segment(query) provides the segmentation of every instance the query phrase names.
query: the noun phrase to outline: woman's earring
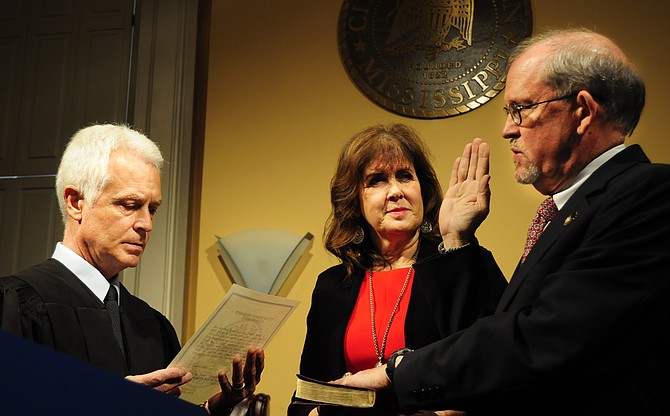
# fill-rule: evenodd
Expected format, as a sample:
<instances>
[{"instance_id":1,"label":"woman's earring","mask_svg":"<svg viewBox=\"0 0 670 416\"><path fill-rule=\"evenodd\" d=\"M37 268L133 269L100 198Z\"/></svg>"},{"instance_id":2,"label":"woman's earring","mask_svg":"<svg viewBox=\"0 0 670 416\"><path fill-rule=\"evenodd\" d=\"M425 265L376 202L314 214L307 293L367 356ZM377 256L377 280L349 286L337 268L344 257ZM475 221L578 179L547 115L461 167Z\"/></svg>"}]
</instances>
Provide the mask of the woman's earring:
<instances>
[{"instance_id":1,"label":"woman's earring","mask_svg":"<svg viewBox=\"0 0 670 416\"><path fill-rule=\"evenodd\" d=\"M362 227L358 226L353 238L352 238L351 242L355 244L360 244L364 239L365 235L364 231Z\"/></svg>"},{"instance_id":2,"label":"woman's earring","mask_svg":"<svg viewBox=\"0 0 670 416\"><path fill-rule=\"evenodd\" d=\"M425 234L427 234L431 232L433 228L431 221L425 220L420 227L420 231Z\"/></svg>"}]
</instances>

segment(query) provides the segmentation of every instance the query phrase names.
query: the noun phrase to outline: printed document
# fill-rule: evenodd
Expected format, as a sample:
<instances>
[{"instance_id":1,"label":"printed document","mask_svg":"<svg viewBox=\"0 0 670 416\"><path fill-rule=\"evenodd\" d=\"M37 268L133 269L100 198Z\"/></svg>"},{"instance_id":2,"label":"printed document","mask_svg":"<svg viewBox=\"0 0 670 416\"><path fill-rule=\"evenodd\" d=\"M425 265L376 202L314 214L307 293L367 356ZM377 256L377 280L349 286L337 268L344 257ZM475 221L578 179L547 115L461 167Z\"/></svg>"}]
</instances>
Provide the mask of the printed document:
<instances>
[{"instance_id":1,"label":"printed document","mask_svg":"<svg viewBox=\"0 0 670 416\"><path fill-rule=\"evenodd\" d=\"M220 390L217 374L223 368L231 379L232 375L232 360L235 355L246 356L247 349L252 346L266 348L271 340L298 305L299 301L262 293L234 284L222 301L208 319L190 339L178 354L169 366L173 367L177 366L185 368L193 374L193 379L180 387L182 391L180 398L196 404L202 403Z\"/></svg>"}]
</instances>

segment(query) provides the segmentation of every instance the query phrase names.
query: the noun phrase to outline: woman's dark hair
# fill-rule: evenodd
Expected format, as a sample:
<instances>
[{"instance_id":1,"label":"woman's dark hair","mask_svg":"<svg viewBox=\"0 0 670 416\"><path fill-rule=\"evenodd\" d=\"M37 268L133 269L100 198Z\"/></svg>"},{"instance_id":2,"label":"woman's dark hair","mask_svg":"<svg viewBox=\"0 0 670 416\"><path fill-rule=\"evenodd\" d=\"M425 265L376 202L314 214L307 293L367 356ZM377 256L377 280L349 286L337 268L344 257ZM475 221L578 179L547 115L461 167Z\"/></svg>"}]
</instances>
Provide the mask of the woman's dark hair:
<instances>
[{"instance_id":1,"label":"woman's dark hair","mask_svg":"<svg viewBox=\"0 0 670 416\"><path fill-rule=\"evenodd\" d=\"M422 141L414 130L404 124L393 124L388 126L380 125L371 126L356 134L346 143L339 156L336 171L331 181L331 198L332 210L324 229L324 242L326 249L340 259L347 269L347 276L351 276L355 267L368 268L375 264L385 264L386 260L367 234L362 243L355 245L352 241L359 227L368 232L366 221L363 216L360 204L360 190L363 185L363 174L366 167L373 161L394 165L407 161L413 165L420 185L424 208L424 222L430 222L433 229L431 233L435 236L439 235L438 216L442 198L442 190L434 170L429 160L429 153Z\"/></svg>"}]
</instances>

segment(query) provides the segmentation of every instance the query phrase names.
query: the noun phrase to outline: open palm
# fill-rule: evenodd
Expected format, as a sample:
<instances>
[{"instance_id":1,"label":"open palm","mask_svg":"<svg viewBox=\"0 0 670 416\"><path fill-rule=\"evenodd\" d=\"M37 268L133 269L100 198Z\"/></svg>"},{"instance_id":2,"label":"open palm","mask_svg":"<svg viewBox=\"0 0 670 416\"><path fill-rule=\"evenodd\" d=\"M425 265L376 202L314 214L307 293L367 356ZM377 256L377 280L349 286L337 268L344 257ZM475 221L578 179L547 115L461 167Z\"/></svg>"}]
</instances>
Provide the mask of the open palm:
<instances>
[{"instance_id":1,"label":"open palm","mask_svg":"<svg viewBox=\"0 0 670 416\"><path fill-rule=\"evenodd\" d=\"M489 182L489 145L478 138L466 145L462 155L455 160L452 170L451 178L441 206L439 218L440 231L446 248L457 247L473 240L475 231L488 215L490 195Z\"/></svg>"}]
</instances>

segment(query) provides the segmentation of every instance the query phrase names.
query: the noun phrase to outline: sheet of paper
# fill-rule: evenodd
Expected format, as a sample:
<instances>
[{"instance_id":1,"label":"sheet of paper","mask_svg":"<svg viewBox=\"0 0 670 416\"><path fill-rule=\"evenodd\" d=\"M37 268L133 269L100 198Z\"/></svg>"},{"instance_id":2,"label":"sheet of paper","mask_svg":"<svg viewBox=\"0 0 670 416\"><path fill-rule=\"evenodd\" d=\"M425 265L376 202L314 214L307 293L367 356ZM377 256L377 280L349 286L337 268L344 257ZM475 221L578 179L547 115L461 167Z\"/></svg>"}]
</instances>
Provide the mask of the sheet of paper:
<instances>
[{"instance_id":1,"label":"sheet of paper","mask_svg":"<svg viewBox=\"0 0 670 416\"><path fill-rule=\"evenodd\" d=\"M217 375L220 369L225 369L227 374L231 375L231 365L233 356L237 354L244 357L249 346L257 346L266 348L270 341L300 302L298 301L262 293L234 284L216 309L208 319L190 339L169 366L183 366L193 374L193 379L181 387L181 398L196 404L201 403L220 390Z\"/></svg>"}]
</instances>

